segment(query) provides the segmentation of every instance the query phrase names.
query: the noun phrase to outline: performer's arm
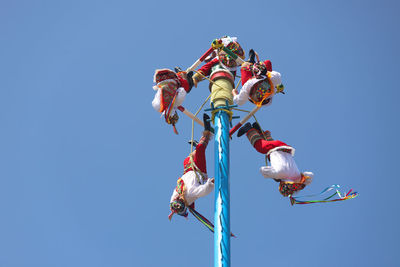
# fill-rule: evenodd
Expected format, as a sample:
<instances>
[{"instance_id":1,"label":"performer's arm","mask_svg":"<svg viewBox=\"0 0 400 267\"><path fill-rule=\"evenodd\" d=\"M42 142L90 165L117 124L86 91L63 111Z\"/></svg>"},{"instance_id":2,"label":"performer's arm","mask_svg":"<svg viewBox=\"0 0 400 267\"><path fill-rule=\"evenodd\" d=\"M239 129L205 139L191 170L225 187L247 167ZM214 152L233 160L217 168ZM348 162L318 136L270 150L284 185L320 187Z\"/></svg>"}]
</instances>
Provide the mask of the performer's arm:
<instances>
[{"instance_id":1,"label":"performer's arm","mask_svg":"<svg viewBox=\"0 0 400 267\"><path fill-rule=\"evenodd\" d=\"M170 203L178 199L179 198L179 194L177 192L175 188L174 190L170 200Z\"/></svg>"},{"instance_id":2,"label":"performer's arm","mask_svg":"<svg viewBox=\"0 0 400 267\"><path fill-rule=\"evenodd\" d=\"M202 66L199 70L203 75L208 76L211 74L211 70L213 66L219 62L220 61L216 58L214 58L214 59L207 63Z\"/></svg>"},{"instance_id":3,"label":"performer's arm","mask_svg":"<svg viewBox=\"0 0 400 267\"><path fill-rule=\"evenodd\" d=\"M193 193L196 197L197 198L203 197L211 193L214 188L214 179L208 179L206 183L202 185L200 185L196 188L193 191Z\"/></svg>"},{"instance_id":4,"label":"performer's arm","mask_svg":"<svg viewBox=\"0 0 400 267\"><path fill-rule=\"evenodd\" d=\"M197 71L201 73L201 74L205 76L209 76L211 74L211 70L213 66L219 62L217 58L214 59L204 65ZM193 80L196 87L198 85L196 84L204 79L201 75L200 75L197 73L195 73L192 78L193 78Z\"/></svg>"},{"instance_id":5,"label":"performer's arm","mask_svg":"<svg viewBox=\"0 0 400 267\"><path fill-rule=\"evenodd\" d=\"M247 86L248 87L242 87L239 94L236 95L235 94L233 99L236 104L241 105L245 104L248 100L251 87Z\"/></svg>"}]
</instances>

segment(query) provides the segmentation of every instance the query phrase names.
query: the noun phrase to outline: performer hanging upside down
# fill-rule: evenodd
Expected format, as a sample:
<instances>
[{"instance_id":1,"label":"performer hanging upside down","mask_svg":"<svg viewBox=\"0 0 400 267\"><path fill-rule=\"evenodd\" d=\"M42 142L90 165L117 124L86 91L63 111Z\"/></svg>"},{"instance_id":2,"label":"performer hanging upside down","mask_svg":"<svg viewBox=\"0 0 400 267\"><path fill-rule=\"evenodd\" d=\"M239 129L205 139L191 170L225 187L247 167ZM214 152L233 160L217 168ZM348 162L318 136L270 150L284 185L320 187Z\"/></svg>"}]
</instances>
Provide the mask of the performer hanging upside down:
<instances>
[{"instance_id":1,"label":"performer hanging upside down","mask_svg":"<svg viewBox=\"0 0 400 267\"><path fill-rule=\"evenodd\" d=\"M171 212L169 216L170 221L174 213L185 217L188 215L187 210L189 206L194 210L194 202L199 198L208 195L214 188L214 178L208 178L207 173L205 151L211 135L211 128L208 114L203 114L204 127L204 131L202 136L194 151L183 161L184 169L183 176L178 179L176 188L174 190L170 202L170 208Z\"/></svg>"},{"instance_id":2,"label":"performer hanging upside down","mask_svg":"<svg viewBox=\"0 0 400 267\"><path fill-rule=\"evenodd\" d=\"M152 105L155 110L163 114L167 123L172 124L176 133L177 133L175 126L179 118L176 111L178 107L182 104L185 98L187 93L189 93L193 86L192 73L187 73L176 67L176 72L168 69L160 69L155 71L154 82L157 84L152 88L157 91L152 102Z\"/></svg>"},{"instance_id":3,"label":"performer hanging upside down","mask_svg":"<svg viewBox=\"0 0 400 267\"><path fill-rule=\"evenodd\" d=\"M306 172L300 173L300 172L293 158L295 151L295 149L280 140L274 140L271 136L270 130L263 132L259 124L255 122L253 125L247 123L238 131L238 137L239 137L245 134L251 143L257 151L263 154L266 154L266 158L270 161L271 166L264 166L259 169L265 178L271 178L278 182L279 182L279 192L284 196L291 196L297 192L305 188L306 185L310 184L314 175L312 172Z\"/></svg>"},{"instance_id":4,"label":"performer hanging upside down","mask_svg":"<svg viewBox=\"0 0 400 267\"><path fill-rule=\"evenodd\" d=\"M236 104L241 105L245 104L249 100L253 103L260 106L262 105L267 106L271 104L273 96L278 93L283 92L284 87L281 82L281 73L272 70L272 65L270 60L261 61L255 62L256 53L251 49L249 53L250 60L242 64L241 69L242 89L241 87L240 94L236 89L232 90L234 97L233 99Z\"/></svg>"}]
</instances>

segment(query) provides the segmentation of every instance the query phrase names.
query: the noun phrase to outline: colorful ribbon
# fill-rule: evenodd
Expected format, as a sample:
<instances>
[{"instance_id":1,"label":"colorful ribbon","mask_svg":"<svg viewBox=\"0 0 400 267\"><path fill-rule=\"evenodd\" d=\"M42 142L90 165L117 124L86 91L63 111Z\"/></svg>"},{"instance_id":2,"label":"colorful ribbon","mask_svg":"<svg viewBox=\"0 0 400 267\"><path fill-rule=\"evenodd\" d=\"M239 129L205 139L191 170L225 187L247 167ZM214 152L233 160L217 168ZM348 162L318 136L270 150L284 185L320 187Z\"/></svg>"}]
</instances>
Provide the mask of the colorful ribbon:
<instances>
[{"instance_id":1,"label":"colorful ribbon","mask_svg":"<svg viewBox=\"0 0 400 267\"><path fill-rule=\"evenodd\" d=\"M345 200L352 199L358 196L358 193L353 191L352 189L347 192L347 194L344 194L339 191L340 186L338 185L332 185L332 186L325 188L321 193L296 197L290 196L290 199L291 205L298 204L304 204L323 203L341 201ZM326 193L333 190L335 191L335 192L327 197L321 199L313 200L307 200L304 198L312 198L324 195ZM333 197L337 196L337 198Z\"/></svg>"},{"instance_id":2,"label":"colorful ribbon","mask_svg":"<svg viewBox=\"0 0 400 267\"><path fill-rule=\"evenodd\" d=\"M204 225L212 232L214 233L214 225L206 218L194 209L193 208L189 206L188 208L192 215ZM232 237L236 237L232 232L231 235Z\"/></svg>"},{"instance_id":3,"label":"colorful ribbon","mask_svg":"<svg viewBox=\"0 0 400 267\"><path fill-rule=\"evenodd\" d=\"M165 119L168 124L172 124L174 133L178 135L178 132L176 128L175 123L178 121L171 121L171 119L170 114L173 109L175 102L176 99L178 95L178 91L177 89L174 95L173 99L170 104L166 111L164 111L165 113L164 112Z\"/></svg>"}]
</instances>

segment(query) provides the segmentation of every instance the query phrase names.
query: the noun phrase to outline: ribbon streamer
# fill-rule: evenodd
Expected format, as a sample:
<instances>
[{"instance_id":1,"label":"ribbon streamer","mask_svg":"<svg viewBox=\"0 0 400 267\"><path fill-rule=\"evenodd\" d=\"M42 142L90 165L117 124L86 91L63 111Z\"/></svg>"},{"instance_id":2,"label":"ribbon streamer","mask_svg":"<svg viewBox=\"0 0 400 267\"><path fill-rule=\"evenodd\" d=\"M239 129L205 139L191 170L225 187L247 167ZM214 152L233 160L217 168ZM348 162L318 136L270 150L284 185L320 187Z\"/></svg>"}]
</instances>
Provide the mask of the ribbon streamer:
<instances>
[{"instance_id":1,"label":"ribbon streamer","mask_svg":"<svg viewBox=\"0 0 400 267\"><path fill-rule=\"evenodd\" d=\"M204 225L212 232L214 233L214 225L206 218L194 209L193 208L189 206L188 208L189 210L196 219ZM232 232L231 235L232 237L236 237Z\"/></svg>"},{"instance_id":2,"label":"ribbon streamer","mask_svg":"<svg viewBox=\"0 0 400 267\"><path fill-rule=\"evenodd\" d=\"M352 188L345 194L341 193L339 190L340 186L338 185L332 185L332 186L325 188L321 193L296 197L290 196L290 199L291 205L298 204L304 204L323 203L341 201L345 200L352 199L358 196L358 192L353 192ZM321 199L313 200L305 200L308 198L312 198L324 195L326 193L333 190L335 191L335 192L327 197ZM339 198L334 198L336 196Z\"/></svg>"}]
</instances>

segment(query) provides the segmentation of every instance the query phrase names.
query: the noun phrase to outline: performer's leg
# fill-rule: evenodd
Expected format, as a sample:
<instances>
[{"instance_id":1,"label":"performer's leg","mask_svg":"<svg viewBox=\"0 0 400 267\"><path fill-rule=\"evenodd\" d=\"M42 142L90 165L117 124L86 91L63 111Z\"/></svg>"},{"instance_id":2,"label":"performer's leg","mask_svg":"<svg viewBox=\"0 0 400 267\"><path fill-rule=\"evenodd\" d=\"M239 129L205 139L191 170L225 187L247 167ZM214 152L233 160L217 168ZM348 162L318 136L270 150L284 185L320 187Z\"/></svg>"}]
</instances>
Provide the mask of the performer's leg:
<instances>
[{"instance_id":1,"label":"performer's leg","mask_svg":"<svg viewBox=\"0 0 400 267\"><path fill-rule=\"evenodd\" d=\"M246 123L244 126L239 129L237 136L239 137L245 134L247 134L246 135L250 142L256 149L258 152L263 153L257 149L260 145L257 145L257 148L255 145L260 143L263 139L263 138L259 131L253 127L250 123Z\"/></svg>"},{"instance_id":2,"label":"performer's leg","mask_svg":"<svg viewBox=\"0 0 400 267\"><path fill-rule=\"evenodd\" d=\"M263 136L265 140L269 141L273 141L274 140L271 136L271 132L267 130L268 131L263 131L260 126L257 122L254 122L252 125L254 129L256 129Z\"/></svg>"},{"instance_id":3,"label":"performer's leg","mask_svg":"<svg viewBox=\"0 0 400 267\"><path fill-rule=\"evenodd\" d=\"M211 127L210 124L209 117L206 113L203 116L203 121L205 126L204 130L203 135L200 140L198 146L197 144L196 149L193 158L194 162L199 169L203 172L206 173L206 160L205 151L207 147L209 140L211 136L211 130L210 132Z\"/></svg>"},{"instance_id":4,"label":"performer's leg","mask_svg":"<svg viewBox=\"0 0 400 267\"><path fill-rule=\"evenodd\" d=\"M259 152L263 154L267 154L271 149L281 146L286 146L286 143L284 143L281 141L277 140L269 141L261 139L257 140L256 140L253 145L255 149Z\"/></svg>"},{"instance_id":5,"label":"performer's leg","mask_svg":"<svg viewBox=\"0 0 400 267\"><path fill-rule=\"evenodd\" d=\"M278 146L285 146L286 144L278 140L274 141L271 135L270 131L268 131L262 132L262 130L258 123L254 122L252 126L250 123L246 123L239 131L238 136L240 136L246 133L246 135L250 142L253 146L258 152L263 154L267 154L269 150Z\"/></svg>"},{"instance_id":6,"label":"performer's leg","mask_svg":"<svg viewBox=\"0 0 400 267\"><path fill-rule=\"evenodd\" d=\"M258 144L262 141L264 141L262 136L256 129L252 128L248 131L247 131L246 135L252 146L254 146L256 149L258 151L256 144ZM260 152L259 150L260 153L264 153L262 152Z\"/></svg>"}]
</instances>

